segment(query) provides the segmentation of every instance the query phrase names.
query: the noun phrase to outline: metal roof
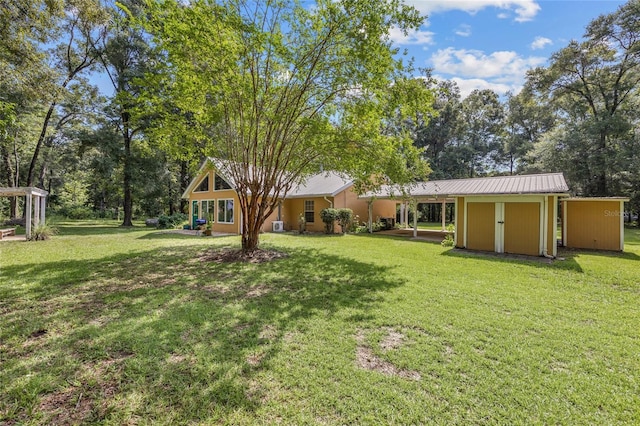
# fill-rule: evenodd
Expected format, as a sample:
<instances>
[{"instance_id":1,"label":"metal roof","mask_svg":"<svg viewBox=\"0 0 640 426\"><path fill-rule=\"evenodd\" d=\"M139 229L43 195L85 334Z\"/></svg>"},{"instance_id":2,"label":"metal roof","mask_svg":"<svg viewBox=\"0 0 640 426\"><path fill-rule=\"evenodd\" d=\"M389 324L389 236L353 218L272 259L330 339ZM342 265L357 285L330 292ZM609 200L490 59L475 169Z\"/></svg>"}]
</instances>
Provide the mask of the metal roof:
<instances>
[{"instance_id":1,"label":"metal roof","mask_svg":"<svg viewBox=\"0 0 640 426\"><path fill-rule=\"evenodd\" d=\"M513 195L536 194L566 194L569 190L562 173L539 174L510 176L503 176L429 181L417 183L405 189L408 195L412 197L437 197L483 195ZM387 186L378 191L365 194L362 198L376 197L381 198L390 198L403 196L402 192L399 188Z\"/></svg>"},{"instance_id":2,"label":"metal roof","mask_svg":"<svg viewBox=\"0 0 640 426\"><path fill-rule=\"evenodd\" d=\"M331 171L314 174L306 178L299 184L292 188L285 198L321 197L326 196L335 196L352 185L353 181L347 176ZM235 181L229 176L225 172L226 161L211 157L209 157L203 163L197 173L183 193L182 198L187 199L195 187L201 180L203 171L210 167L218 173L229 183L232 188L235 188Z\"/></svg>"},{"instance_id":3,"label":"metal roof","mask_svg":"<svg viewBox=\"0 0 640 426\"><path fill-rule=\"evenodd\" d=\"M352 185L353 181L335 172L322 172L309 177L302 183L296 187L293 188L285 198L293 198L325 196L335 196Z\"/></svg>"}]
</instances>

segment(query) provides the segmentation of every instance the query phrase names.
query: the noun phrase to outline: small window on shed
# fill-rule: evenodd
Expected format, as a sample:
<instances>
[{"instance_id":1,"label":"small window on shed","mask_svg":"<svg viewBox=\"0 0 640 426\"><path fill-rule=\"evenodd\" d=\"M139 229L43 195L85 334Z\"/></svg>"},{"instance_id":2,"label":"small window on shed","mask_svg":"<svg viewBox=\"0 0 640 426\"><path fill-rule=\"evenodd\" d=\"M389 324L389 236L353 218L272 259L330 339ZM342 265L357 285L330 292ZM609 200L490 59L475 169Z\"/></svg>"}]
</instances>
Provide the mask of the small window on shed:
<instances>
[{"instance_id":1,"label":"small window on shed","mask_svg":"<svg viewBox=\"0 0 640 426\"><path fill-rule=\"evenodd\" d=\"M206 176L200 183L196 189L195 192L205 192L209 191L209 176Z\"/></svg>"},{"instance_id":2,"label":"small window on shed","mask_svg":"<svg viewBox=\"0 0 640 426\"><path fill-rule=\"evenodd\" d=\"M215 176L215 190L222 190L231 189L231 187L222 177L217 174Z\"/></svg>"}]
</instances>

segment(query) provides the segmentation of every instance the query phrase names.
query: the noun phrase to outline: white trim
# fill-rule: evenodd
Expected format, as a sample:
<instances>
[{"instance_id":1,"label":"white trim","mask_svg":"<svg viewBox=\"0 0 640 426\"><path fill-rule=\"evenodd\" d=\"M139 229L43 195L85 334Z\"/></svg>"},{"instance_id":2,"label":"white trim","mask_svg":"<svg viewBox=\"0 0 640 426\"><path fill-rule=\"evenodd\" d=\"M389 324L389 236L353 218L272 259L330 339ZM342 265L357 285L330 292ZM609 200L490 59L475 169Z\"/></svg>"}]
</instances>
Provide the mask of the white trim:
<instances>
[{"instance_id":1,"label":"white trim","mask_svg":"<svg viewBox=\"0 0 640 426\"><path fill-rule=\"evenodd\" d=\"M205 179L209 179L210 178L210 174L208 171L207 174L200 179L196 185L194 185L194 189L193 189L192 193L197 194L201 194L209 192L213 192L211 190L211 182L209 182L208 188L206 191L202 191L196 190L203 182Z\"/></svg>"},{"instance_id":2,"label":"white trim","mask_svg":"<svg viewBox=\"0 0 640 426\"><path fill-rule=\"evenodd\" d=\"M468 200L465 196L464 201L464 224L463 243L465 249L467 246L468 224Z\"/></svg>"},{"instance_id":3,"label":"white trim","mask_svg":"<svg viewBox=\"0 0 640 426\"><path fill-rule=\"evenodd\" d=\"M465 202L469 201L474 202L508 202L512 203L523 202L535 202L539 203L543 200L545 196L539 195L525 195L521 196L517 195L511 196L465 196Z\"/></svg>"},{"instance_id":4,"label":"white trim","mask_svg":"<svg viewBox=\"0 0 640 426\"><path fill-rule=\"evenodd\" d=\"M547 203L547 197L545 196L540 204L540 213L539 218L540 216L539 231L539 239L538 254L539 256L546 252L546 246L547 234L546 230L547 226L545 224L547 223L545 219L548 217L546 205Z\"/></svg>"},{"instance_id":5,"label":"white trim","mask_svg":"<svg viewBox=\"0 0 640 426\"><path fill-rule=\"evenodd\" d=\"M620 202L620 250L624 252L624 202L622 199Z\"/></svg>"},{"instance_id":6,"label":"white trim","mask_svg":"<svg viewBox=\"0 0 640 426\"><path fill-rule=\"evenodd\" d=\"M555 258L557 255L557 231L558 209L558 198L557 196L553 196L553 204L554 202L553 211L553 218L552 225L553 229L552 236L553 236L552 241L553 244L552 249L552 254Z\"/></svg>"},{"instance_id":7,"label":"white trim","mask_svg":"<svg viewBox=\"0 0 640 426\"><path fill-rule=\"evenodd\" d=\"M221 198L214 200L216 201L215 205L216 209L216 223L221 224L229 225L235 223L234 217L235 215L236 204L234 198ZM218 212L220 200L221 201L229 201L229 200L233 202L233 213L231 216L231 222L224 221L220 221L219 218L219 210ZM225 205L225 213L226 211L226 203ZM226 218L226 212L225 214L225 220Z\"/></svg>"},{"instance_id":8,"label":"white trim","mask_svg":"<svg viewBox=\"0 0 640 426\"><path fill-rule=\"evenodd\" d=\"M563 204L562 211L562 243L563 247L567 247L568 246L567 241L567 233L568 211L568 205L567 200L562 200L562 206Z\"/></svg>"},{"instance_id":9,"label":"white trim","mask_svg":"<svg viewBox=\"0 0 640 426\"><path fill-rule=\"evenodd\" d=\"M494 229L494 252L499 253L504 253L504 248L505 208L505 202L496 202L494 205L494 216L495 222Z\"/></svg>"},{"instance_id":10,"label":"white trim","mask_svg":"<svg viewBox=\"0 0 640 426\"><path fill-rule=\"evenodd\" d=\"M458 209L459 201L457 197L454 202L454 246L458 246L459 243L458 238L459 234L458 219Z\"/></svg>"}]
</instances>

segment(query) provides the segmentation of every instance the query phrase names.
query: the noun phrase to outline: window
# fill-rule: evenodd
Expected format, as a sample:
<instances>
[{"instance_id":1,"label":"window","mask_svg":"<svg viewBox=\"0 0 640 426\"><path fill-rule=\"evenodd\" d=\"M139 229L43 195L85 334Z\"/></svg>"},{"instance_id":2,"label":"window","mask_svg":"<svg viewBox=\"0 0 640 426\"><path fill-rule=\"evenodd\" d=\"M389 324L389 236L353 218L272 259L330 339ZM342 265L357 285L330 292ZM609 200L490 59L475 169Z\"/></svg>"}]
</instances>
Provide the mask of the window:
<instances>
[{"instance_id":1,"label":"window","mask_svg":"<svg viewBox=\"0 0 640 426\"><path fill-rule=\"evenodd\" d=\"M217 173L215 176L215 180L214 187L216 191L221 190L232 189L230 185L220 176Z\"/></svg>"},{"instance_id":2,"label":"window","mask_svg":"<svg viewBox=\"0 0 640 426\"><path fill-rule=\"evenodd\" d=\"M211 218L211 222L213 222L215 218L215 201L213 200L204 200L202 201L201 202L201 209L200 218L208 219L207 220L208 222Z\"/></svg>"},{"instance_id":3,"label":"window","mask_svg":"<svg viewBox=\"0 0 640 426\"><path fill-rule=\"evenodd\" d=\"M206 176L200 183L194 192L205 192L209 191L209 176Z\"/></svg>"},{"instance_id":4,"label":"window","mask_svg":"<svg viewBox=\"0 0 640 426\"><path fill-rule=\"evenodd\" d=\"M312 200L305 200L304 203L304 209L305 221L308 223L314 223L314 201Z\"/></svg>"},{"instance_id":5,"label":"window","mask_svg":"<svg viewBox=\"0 0 640 426\"><path fill-rule=\"evenodd\" d=\"M234 223L234 199L220 199L217 204L218 210L218 223Z\"/></svg>"}]
</instances>

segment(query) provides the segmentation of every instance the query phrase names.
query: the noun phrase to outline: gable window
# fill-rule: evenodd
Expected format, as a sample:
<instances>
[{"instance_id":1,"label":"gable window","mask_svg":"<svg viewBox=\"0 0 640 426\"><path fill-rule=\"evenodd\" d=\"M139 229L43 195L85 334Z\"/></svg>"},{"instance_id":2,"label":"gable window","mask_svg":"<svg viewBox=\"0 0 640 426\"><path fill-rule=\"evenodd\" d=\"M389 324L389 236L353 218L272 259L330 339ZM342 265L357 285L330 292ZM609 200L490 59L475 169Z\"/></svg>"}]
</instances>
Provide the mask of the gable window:
<instances>
[{"instance_id":1,"label":"gable window","mask_svg":"<svg viewBox=\"0 0 640 426\"><path fill-rule=\"evenodd\" d=\"M312 200L305 200L304 203L304 209L305 221L308 223L314 223L314 201Z\"/></svg>"},{"instance_id":2,"label":"gable window","mask_svg":"<svg viewBox=\"0 0 640 426\"><path fill-rule=\"evenodd\" d=\"M218 223L228 223L232 224L234 221L234 199L219 199L217 206L218 215L217 219Z\"/></svg>"},{"instance_id":3,"label":"gable window","mask_svg":"<svg viewBox=\"0 0 640 426\"><path fill-rule=\"evenodd\" d=\"M221 190L223 190L232 189L230 185L220 176L217 173L215 176L215 180L214 187L216 191Z\"/></svg>"},{"instance_id":4,"label":"gable window","mask_svg":"<svg viewBox=\"0 0 640 426\"><path fill-rule=\"evenodd\" d=\"M194 192L205 192L209 191L209 176L206 176L200 183Z\"/></svg>"}]
</instances>

